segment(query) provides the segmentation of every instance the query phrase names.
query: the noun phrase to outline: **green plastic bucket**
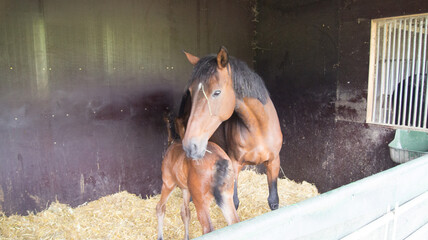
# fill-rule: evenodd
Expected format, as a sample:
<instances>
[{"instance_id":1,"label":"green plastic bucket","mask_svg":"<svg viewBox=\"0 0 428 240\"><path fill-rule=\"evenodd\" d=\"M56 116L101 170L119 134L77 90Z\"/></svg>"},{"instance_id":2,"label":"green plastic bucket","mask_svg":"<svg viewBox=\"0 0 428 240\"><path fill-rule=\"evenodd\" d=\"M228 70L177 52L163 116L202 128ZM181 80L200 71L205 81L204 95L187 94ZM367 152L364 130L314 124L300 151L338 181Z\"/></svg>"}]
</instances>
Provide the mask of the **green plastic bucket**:
<instances>
[{"instance_id":1,"label":"green plastic bucket","mask_svg":"<svg viewBox=\"0 0 428 240\"><path fill-rule=\"evenodd\" d=\"M428 133L408 130L397 129L396 131L394 140L388 145L390 149L390 155L392 160L397 163L403 163L427 154L428 154Z\"/></svg>"}]
</instances>

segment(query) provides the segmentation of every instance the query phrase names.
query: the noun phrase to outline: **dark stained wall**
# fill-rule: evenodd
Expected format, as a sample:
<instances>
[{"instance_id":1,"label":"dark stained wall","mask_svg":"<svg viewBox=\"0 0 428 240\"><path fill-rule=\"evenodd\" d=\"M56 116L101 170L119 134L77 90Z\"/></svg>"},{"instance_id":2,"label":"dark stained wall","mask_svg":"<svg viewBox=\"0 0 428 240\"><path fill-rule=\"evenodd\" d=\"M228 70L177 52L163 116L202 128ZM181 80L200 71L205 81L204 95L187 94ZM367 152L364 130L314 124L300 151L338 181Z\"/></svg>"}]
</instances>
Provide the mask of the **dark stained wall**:
<instances>
[{"instance_id":1,"label":"dark stained wall","mask_svg":"<svg viewBox=\"0 0 428 240\"><path fill-rule=\"evenodd\" d=\"M198 55L216 52L221 45L226 45L232 54L252 64L253 55L251 44L253 30L251 2L242 0L232 1L177 1L159 0L107 1L1 0L0 5L0 210L8 214L44 209L48 203L57 200L74 206L119 191L124 190L144 196L159 193L161 185L160 168L162 155L166 148L167 140L166 126L162 119L163 113L176 109L192 68L184 56L182 49Z\"/></svg>"},{"instance_id":2,"label":"dark stained wall","mask_svg":"<svg viewBox=\"0 0 428 240\"><path fill-rule=\"evenodd\" d=\"M336 121L337 130L335 158L338 175L338 181L344 183L358 179L378 172L395 165L390 159L388 144L392 139L395 131L391 129L365 124L367 93L370 43L370 19L422 13L428 13L428 1L420 0L413 0L409 1L403 0L377 0L373 1L365 0L347 1L340 1L339 10L339 64L337 80ZM355 152L348 151L344 146L352 146ZM343 171L346 167L348 165L349 171Z\"/></svg>"},{"instance_id":3,"label":"dark stained wall","mask_svg":"<svg viewBox=\"0 0 428 240\"><path fill-rule=\"evenodd\" d=\"M256 70L265 80L278 111L284 136L284 144L281 154L281 165L287 177L299 181L304 180L315 183L322 192L326 191L394 166L389 158L387 144L393 138L393 130L365 124L365 112L368 66L370 19L405 14L428 12L428 2L423 0L399 1L385 0L273 0L259 1L243 0L225 1L174 1L160 0L106 1L0 0L0 210L9 214L44 209L48 203L57 200L74 206L123 189L143 196L158 193L160 189L160 160L166 147L166 130L162 118L163 113L176 110L180 95L192 69L181 53L183 49L198 55L216 52L220 45L226 45L231 54L255 66Z\"/></svg>"},{"instance_id":4,"label":"dark stained wall","mask_svg":"<svg viewBox=\"0 0 428 240\"><path fill-rule=\"evenodd\" d=\"M335 159L334 152L335 144L334 140L335 130L335 106L337 79L338 47L338 33L339 29L337 1L267 1L260 5L260 15L257 33L256 69L266 81L274 103L278 110L284 135L284 144L281 153L281 165L287 177L300 181L304 180L315 183L319 189L324 191L331 188L336 182L333 169Z\"/></svg>"},{"instance_id":5,"label":"dark stained wall","mask_svg":"<svg viewBox=\"0 0 428 240\"><path fill-rule=\"evenodd\" d=\"M285 143L281 155L281 164L286 176L299 181L304 180L315 183L320 190L324 192L389 168L395 165L390 159L387 144L393 139L394 130L382 127L365 124L369 52L370 20L374 18L428 12L428 2L423 0L410 1L360 0L324 0L284 1L259 1L258 8L260 12L257 27L257 49L255 59L255 68L265 80L271 92L273 100L279 111Z\"/></svg>"}]
</instances>

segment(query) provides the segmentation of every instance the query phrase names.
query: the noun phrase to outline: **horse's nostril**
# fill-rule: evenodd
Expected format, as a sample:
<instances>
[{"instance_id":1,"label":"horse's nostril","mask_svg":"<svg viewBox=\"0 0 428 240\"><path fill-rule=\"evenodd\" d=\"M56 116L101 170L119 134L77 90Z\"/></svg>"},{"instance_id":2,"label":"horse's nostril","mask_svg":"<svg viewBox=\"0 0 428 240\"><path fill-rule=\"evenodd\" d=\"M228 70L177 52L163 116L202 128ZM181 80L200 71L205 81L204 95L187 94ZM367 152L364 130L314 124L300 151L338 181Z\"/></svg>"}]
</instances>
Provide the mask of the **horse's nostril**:
<instances>
[{"instance_id":1,"label":"horse's nostril","mask_svg":"<svg viewBox=\"0 0 428 240\"><path fill-rule=\"evenodd\" d=\"M196 144L194 142L193 144L192 142L191 147L192 152L197 152L197 148L198 148Z\"/></svg>"},{"instance_id":2,"label":"horse's nostril","mask_svg":"<svg viewBox=\"0 0 428 240\"><path fill-rule=\"evenodd\" d=\"M205 140L196 139L192 138L192 139L183 142L183 148L188 158L197 159L201 159L204 157L206 149L206 145L207 143L203 141Z\"/></svg>"},{"instance_id":3,"label":"horse's nostril","mask_svg":"<svg viewBox=\"0 0 428 240\"><path fill-rule=\"evenodd\" d=\"M197 151L197 145L191 141L191 142L186 145L183 146L185 152L187 157L192 158L193 158Z\"/></svg>"}]
</instances>

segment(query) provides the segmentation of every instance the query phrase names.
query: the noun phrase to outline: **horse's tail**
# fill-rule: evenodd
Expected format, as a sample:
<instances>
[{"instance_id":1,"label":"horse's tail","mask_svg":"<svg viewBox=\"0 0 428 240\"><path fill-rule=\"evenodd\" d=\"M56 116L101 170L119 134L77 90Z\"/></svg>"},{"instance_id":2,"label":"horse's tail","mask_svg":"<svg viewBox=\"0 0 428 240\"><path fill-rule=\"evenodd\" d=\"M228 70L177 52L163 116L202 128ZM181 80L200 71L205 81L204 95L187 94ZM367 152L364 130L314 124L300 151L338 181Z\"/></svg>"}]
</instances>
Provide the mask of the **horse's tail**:
<instances>
[{"instance_id":1,"label":"horse's tail","mask_svg":"<svg viewBox=\"0 0 428 240\"><path fill-rule=\"evenodd\" d=\"M190 115L191 109L192 104L191 99L190 91L188 89L183 95L181 99L180 107L179 110L178 115L177 117L181 119L182 119L183 125L186 126Z\"/></svg>"},{"instance_id":2,"label":"horse's tail","mask_svg":"<svg viewBox=\"0 0 428 240\"><path fill-rule=\"evenodd\" d=\"M171 129L172 125L170 119L170 113L168 112L164 112L163 117L163 119L166 124L168 136L168 145L169 147L172 143L173 142L173 138Z\"/></svg>"},{"instance_id":3,"label":"horse's tail","mask_svg":"<svg viewBox=\"0 0 428 240\"><path fill-rule=\"evenodd\" d=\"M212 187L214 197L216 202L218 206L222 206L223 202L222 193L223 186L225 185L227 180L229 176L229 161L225 159L221 159L216 162L215 167L215 171L213 179L213 183Z\"/></svg>"},{"instance_id":4,"label":"horse's tail","mask_svg":"<svg viewBox=\"0 0 428 240\"><path fill-rule=\"evenodd\" d=\"M163 117L163 119L166 124L168 136L168 146L170 146L174 141L175 140L180 139L179 133L177 133L176 125L174 123L174 118L172 113L168 111L169 112L164 112Z\"/></svg>"}]
</instances>

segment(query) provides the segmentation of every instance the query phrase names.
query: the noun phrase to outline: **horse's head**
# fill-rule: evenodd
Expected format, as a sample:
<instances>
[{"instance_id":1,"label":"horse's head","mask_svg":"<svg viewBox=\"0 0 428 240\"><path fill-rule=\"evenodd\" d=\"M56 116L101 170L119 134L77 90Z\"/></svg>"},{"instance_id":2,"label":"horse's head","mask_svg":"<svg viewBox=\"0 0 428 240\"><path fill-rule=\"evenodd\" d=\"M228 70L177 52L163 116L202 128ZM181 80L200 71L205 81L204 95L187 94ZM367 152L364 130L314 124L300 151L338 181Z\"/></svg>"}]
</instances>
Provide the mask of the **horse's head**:
<instances>
[{"instance_id":1,"label":"horse's head","mask_svg":"<svg viewBox=\"0 0 428 240\"><path fill-rule=\"evenodd\" d=\"M192 77L188 90L191 98L191 108L183 141L183 147L187 156L193 159L200 159L204 157L208 140L220 125L224 121L230 118L235 108L235 95L229 62L229 57L226 49L222 47L216 56L208 56L201 59L188 53L185 53L188 59L194 66Z\"/></svg>"}]
</instances>

